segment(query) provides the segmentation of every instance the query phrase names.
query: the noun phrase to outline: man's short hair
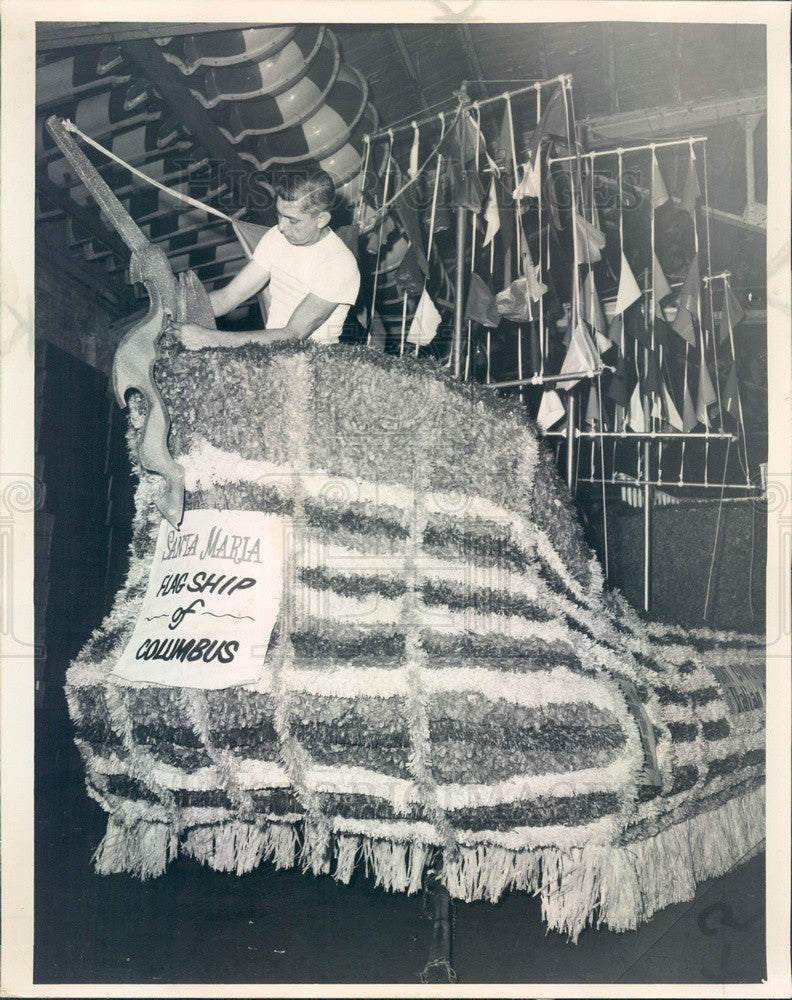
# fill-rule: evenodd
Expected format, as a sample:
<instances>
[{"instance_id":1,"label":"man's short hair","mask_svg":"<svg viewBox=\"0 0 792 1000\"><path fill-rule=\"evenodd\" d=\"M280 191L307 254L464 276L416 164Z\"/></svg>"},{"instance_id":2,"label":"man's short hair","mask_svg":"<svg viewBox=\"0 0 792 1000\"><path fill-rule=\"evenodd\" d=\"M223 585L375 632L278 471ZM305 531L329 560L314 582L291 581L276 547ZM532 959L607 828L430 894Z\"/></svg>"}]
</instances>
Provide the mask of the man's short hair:
<instances>
[{"instance_id":1,"label":"man's short hair","mask_svg":"<svg viewBox=\"0 0 792 1000\"><path fill-rule=\"evenodd\" d=\"M335 202L336 194L335 185L330 175L322 169L308 173L302 172L291 172L282 174L276 178L275 189L277 196L286 201L303 203L304 210L317 214L323 211L329 211Z\"/></svg>"}]
</instances>

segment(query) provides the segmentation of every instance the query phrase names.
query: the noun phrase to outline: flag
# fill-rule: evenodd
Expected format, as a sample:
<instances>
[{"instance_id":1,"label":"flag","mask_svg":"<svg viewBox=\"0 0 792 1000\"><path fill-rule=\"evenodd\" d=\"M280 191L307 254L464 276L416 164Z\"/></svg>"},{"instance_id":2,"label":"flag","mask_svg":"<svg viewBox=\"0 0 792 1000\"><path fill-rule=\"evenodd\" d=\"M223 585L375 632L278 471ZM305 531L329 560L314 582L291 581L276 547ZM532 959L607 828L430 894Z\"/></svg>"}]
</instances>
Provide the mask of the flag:
<instances>
[{"instance_id":1,"label":"flag","mask_svg":"<svg viewBox=\"0 0 792 1000\"><path fill-rule=\"evenodd\" d=\"M646 422L642 396L640 390L640 386L636 383L629 401L627 417L627 425L635 432L642 433L646 431Z\"/></svg>"},{"instance_id":2,"label":"flag","mask_svg":"<svg viewBox=\"0 0 792 1000\"><path fill-rule=\"evenodd\" d=\"M378 312L375 309L372 314L371 326L369 332L369 342L368 347L384 351L387 337L387 333L382 320Z\"/></svg>"},{"instance_id":3,"label":"flag","mask_svg":"<svg viewBox=\"0 0 792 1000\"><path fill-rule=\"evenodd\" d=\"M621 268L615 310L618 313L624 313L627 308L641 297L641 291L637 283L624 253L622 249L621 258Z\"/></svg>"},{"instance_id":4,"label":"flag","mask_svg":"<svg viewBox=\"0 0 792 1000\"><path fill-rule=\"evenodd\" d=\"M652 208L656 209L668 201L669 197L659 165L657 160L656 153L652 153Z\"/></svg>"},{"instance_id":5,"label":"flag","mask_svg":"<svg viewBox=\"0 0 792 1000\"><path fill-rule=\"evenodd\" d=\"M699 305L700 289L700 281L698 261L698 255L695 254L690 264L683 284L679 293L679 305L684 308L693 315L697 314Z\"/></svg>"},{"instance_id":6,"label":"flag","mask_svg":"<svg viewBox=\"0 0 792 1000\"><path fill-rule=\"evenodd\" d=\"M569 347L562 365L560 374L576 372L589 372L599 367L599 357L591 340L582 323L578 323L572 330ZM568 381L556 383L558 388L569 389L577 383L579 376Z\"/></svg>"},{"instance_id":7,"label":"flag","mask_svg":"<svg viewBox=\"0 0 792 1000\"><path fill-rule=\"evenodd\" d=\"M697 199L701 196L696 165L696 156L691 146L690 153L690 158L683 190L680 201L681 207L685 209L695 221L695 211Z\"/></svg>"},{"instance_id":8,"label":"flag","mask_svg":"<svg viewBox=\"0 0 792 1000\"><path fill-rule=\"evenodd\" d=\"M597 294L592 271L590 269L584 281L582 293L580 297L581 305L580 313L582 318L594 332L595 340L601 355L613 346L605 334L606 326L599 299Z\"/></svg>"},{"instance_id":9,"label":"flag","mask_svg":"<svg viewBox=\"0 0 792 1000\"><path fill-rule=\"evenodd\" d=\"M700 371L697 396L696 411L696 416L699 421L708 427L711 426L708 413L708 406L717 401L717 396L706 364L702 363Z\"/></svg>"},{"instance_id":10,"label":"flag","mask_svg":"<svg viewBox=\"0 0 792 1000\"><path fill-rule=\"evenodd\" d=\"M494 297L484 281L477 273L471 273L470 280L464 316L465 321L473 321L487 327L496 328L500 322L501 316L496 306L496 302Z\"/></svg>"},{"instance_id":11,"label":"flag","mask_svg":"<svg viewBox=\"0 0 792 1000\"><path fill-rule=\"evenodd\" d=\"M541 194L541 162L539 157L535 162L529 161L522 166L523 173L519 182L512 193L515 200L527 197L540 198Z\"/></svg>"},{"instance_id":12,"label":"flag","mask_svg":"<svg viewBox=\"0 0 792 1000\"><path fill-rule=\"evenodd\" d=\"M556 391L552 389L545 389L542 396L536 420L537 425L542 432L545 432L551 428L561 419L567 414L563 403L560 397Z\"/></svg>"},{"instance_id":13,"label":"flag","mask_svg":"<svg viewBox=\"0 0 792 1000\"><path fill-rule=\"evenodd\" d=\"M739 302L729 286L727 284L721 311L721 317L719 339L720 344L730 340L733 331L733 327L744 319L745 314Z\"/></svg>"},{"instance_id":14,"label":"flag","mask_svg":"<svg viewBox=\"0 0 792 1000\"><path fill-rule=\"evenodd\" d=\"M495 177L493 177L484 211L484 218L487 225L483 246L485 247L491 243L494 238L496 233L500 230L500 218L497 200L497 189Z\"/></svg>"},{"instance_id":15,"label":"flag","mask_svg":"<svg viewBox=\"0 0 792 1000\"><path fill-rule=\"evenodd\" d=\"M484 190L480 177L475 170L466 169L460 190L452 189L450 203L455 208L462 207L476 214L481 211L484 198Z\"/></svg>"},{"instance_id":16,"label":"flag","mask_svg":"<svg viewBox=\"0 0 792 1000\"><path fill-rule=\"evenodd\" d=\"M621 313L615 313L609 324L607 332L607 336L610 341L620 347L622 342L623 322Z\"/></svg>"},{"instance_id":17,"label":"flag","mask_svg":"<svg viewBox=\"0 0 792 1000\"><path fill-rule=\"evenodd\" d=\"M644 347L651 348L651 338L646 326L641 302L635 302L623 313L623 327L625 333Z\"/></svg>"},{"instance_id":18,"label":"flag","mask_svg":"<svg viewBox=\"0 0 792 1000\"><path fill-rule=\"evenodd\" d=\"M407 342L421 346L429 344L436 334L441 317L430 297L426 290L424 289L415 312L407 337Z\"/></svg>"},{"instance_id":19,"label":"flag","mask_svg":"<svg viewBox=\"0 0 792 1000\"><path fill-rule=\"evenodd\" d=\"M412 297L419 297L423 291L425 280L425 274L421 267L413 246L409 245L405 254L395 271L394 280L400 294L406 293Z\"/></svg>"},{"instance_id":20,"label":"flag","mask_svg":"<svg viewBox=\"0 0 792 1000\"><path fill-rule=\"evenodd\" d=\"M662 393L663 407L665 419L671 426L680 431L684 429L683 421L676 407L672 396L664 381L662 384Z\"/></svg>"},{"instance_id":21,"label":"flag","mask_svg":"<svg viewBox=\"0 0 792 1000\"><path fill-rule=\"evenodd\" d=\"M644 389L647 394L651 393L656 395L660 395L662 391L662 382L659 364L655 351L648 351L646 371L644 382Z\"/></svg>"},{"instance_id":22,"label":"flag","mask_svg":"<svg viewBox=\"0 0 792 1000\"><path fill-rule=\"evenodd\" d=\"M428 273L428 265L421 226L411 189L408 189L399 196L394 205L394 209L398 217L414 251L419 264L424 273ZM393 220L388 216L385 220L393 225Z\"/></svg>"},{"instance_id":23,"label":"flag","mask_svg":"<svg viewBox=\"0 0 792 1000\"><path fill-rule=\"evenodd\" d=\"M736 367L733 362L730 367L725 386L721 397L722 407L724 411L730 413L733 417L737 418L739 414L738 393L738 386L736 374Z\"/></svg>"},{"instance_id":24,"label":"flag","mask_svg":"<svg viewBox=\"0 0 792 1000\"><path fill-rule=\"evenodd\" d=\"M728 302L729 308L729 315L733 326L738 325L745 317L745 313L739 301L730 286L727 283L725 297Z\"/></svg>"},{"instance_id":25,"label":"flag","mask_svg":"<svg viewBox=\"0 0 792 1000\"><path fill-rule=\"evenodd\" d=\"M655 253L653 253L653 284L655 307L655 315L662 320L664 320L664 315L661 308L661 301L672 294L672 290L669 284Z\"/></svg>"},{"instance_id":26,"label":"flag","mask_svg":"<svg viewBox=\"0 0 792 1000\"><path fill-rule=\"evenodd\" d=\"M589 426L594 427L598 424L603 424L602 414L600 408L600 404L598 388L596 380L591 380L585 416L585 423Z\"/></svg>"},{"instance_id":27,"label":"flag","mask_svg":"<svg viewBox=\"0 0 792 1000\"><path fill-rule=\"evenodd\" d=\"M698 422L689 387L686 383L684 388L683 411L682 419L683 429L686 433L692 431Z\"/></svg>"},{"instance_id":28,"label":"flag","mask_svg":"<svg viewBox=\"0 0 792 1000\"><path fill-rule=\"evenodd\" d=\"M626 408L633 390L637 381L634 365L628 363L622 355L616 360L615 370L610 379L606 391L606 395L620 406Z\"/></svg>"},{"instance_id":29,"label":"flag","mask_svg":"<svg viewBox=\"0 0 792 1000\"><path fill-rule=\"evenodd\" d=\"M580 252L580 263L598 263L602 258L601 252L604 248L606 243L605 237L599 229L579 214L576 214L576 221L577 235L582 244L582 248Z\"/></svg>"},{"instance_id":30,"label":"flag","mask_svg":"<svg viewBox=\"0 0 792 1000\"><path fill-rule=\"evenodd\" d=\"M519 277L510 283L508 287L495 295L495 302L498 313L506 319L515 322L523 322L534 319L531 304L531 299L538 300L546 290L546 286L537 280L534 274L533 282L526 276Z\"/></svg>"},{"instance_id":31,"label":"flag","mask_svg":"<svg viewBox=\"0 0 792 1000\"><path fill-rule=\"evenodd\" d=\"M495 161L500 169L506 172L510 172L512 164L512 143L510 121L509 107L506 102L504 105L504 112L498 138L494 145L493 152Z\"/></svg>"},{"instance_id":32,"label":"flag","mask_svg":"<svg viewBox=\"0 0 792 1000\"><path fill-rule=\"evenodd\" d=\"M670 349L673 340L671 327L665 319L656 316L654 322L655 347L666 347Z\"/></svg>"},{"instance_id":33,"label":"flag","mask_svg":"<svg viewBox=\"0 0 792 1000\"><path fill-rule=\"evenodd\" d=\"M419 130L417 125L413 124L414 135L409 158L408 175L410 179L414 178L418 175L419 163Z\"/></svg>"},{"instance_id":34,"label":"flag","mask_svg":"<svg viewBox=\"0 0 792 1000\"><path fill-rule=\"evenodd\" d=\"M678 311L673 324L672 329L692 346L696 343L695 329L693 321L693 317L689 311L683 307L679 307Z\"/></svg>"},{"instance_id":35,"label":"flag","mask_svg":"<svg viewBox=\"0 0 792 1000\"><path fill-rule=\"evenodd\" d=\"M536 162L542 138L546 135L554 135L568 138L564 93L564 85L562 82L555 90L545 105L538 123L532 134L529 152L529 159L532 163Z\"/></svg>"}]
</instances>

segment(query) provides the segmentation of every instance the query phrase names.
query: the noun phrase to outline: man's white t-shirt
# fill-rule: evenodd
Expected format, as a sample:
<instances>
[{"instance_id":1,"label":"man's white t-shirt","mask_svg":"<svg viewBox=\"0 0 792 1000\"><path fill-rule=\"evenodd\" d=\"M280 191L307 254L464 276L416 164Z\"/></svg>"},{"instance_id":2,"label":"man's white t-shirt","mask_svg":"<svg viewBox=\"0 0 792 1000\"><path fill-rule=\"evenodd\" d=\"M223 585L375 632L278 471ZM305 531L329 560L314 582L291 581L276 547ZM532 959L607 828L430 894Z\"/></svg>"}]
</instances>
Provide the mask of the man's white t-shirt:
<instances>
[{"instance_id":1,"label":"man's white t-shirt","mask_svg":"<svg viewBox=\"0 0 792 1000\"><path fill-rule=\"evenodd\" d=\"M360 283L360 275L355 257L340 238L331 229L316 243L305 246L296 246L288 242L277 227L271 227L260 240L253 254L253 260L270 272L269 293L270 299L266 329L279 329L286 326L295 309L310 292L327 301L340 303L329 318L312 333L310 339L321 344L337 344L349 308L356 300Z\"/></svg>"}]
</instances>

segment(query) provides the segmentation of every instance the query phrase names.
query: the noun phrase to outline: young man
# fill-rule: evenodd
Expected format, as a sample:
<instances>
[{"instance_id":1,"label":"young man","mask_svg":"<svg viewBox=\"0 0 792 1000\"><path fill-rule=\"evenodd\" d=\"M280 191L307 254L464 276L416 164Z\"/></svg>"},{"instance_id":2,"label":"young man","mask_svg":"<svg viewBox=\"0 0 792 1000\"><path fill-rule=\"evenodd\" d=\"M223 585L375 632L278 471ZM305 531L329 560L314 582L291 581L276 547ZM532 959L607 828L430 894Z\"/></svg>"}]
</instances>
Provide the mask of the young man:
<instances>
[{"instance_id":1,"label":"young man","mask_svg":"<svg viewBox=\"0 0 792 1000\"><path fill-rule=\"evenodd\" d=\"M225 315L268 285L269 308L265 330L228 333L191 324L173 324L183 344L190 349L209 347L236 347L243 343L269 343L279 340L310 338L317 343L330 344L338 342L348 309L356 300L360 282L360 275L354 255L329 227L331 207L336 196L332 178L323 170L309 175L299 174L287 175L276 185L278 224L267 232L257 245L252 258L227 286L210 293L209 297L215 316Z\"/></svg>"}]
</instances>

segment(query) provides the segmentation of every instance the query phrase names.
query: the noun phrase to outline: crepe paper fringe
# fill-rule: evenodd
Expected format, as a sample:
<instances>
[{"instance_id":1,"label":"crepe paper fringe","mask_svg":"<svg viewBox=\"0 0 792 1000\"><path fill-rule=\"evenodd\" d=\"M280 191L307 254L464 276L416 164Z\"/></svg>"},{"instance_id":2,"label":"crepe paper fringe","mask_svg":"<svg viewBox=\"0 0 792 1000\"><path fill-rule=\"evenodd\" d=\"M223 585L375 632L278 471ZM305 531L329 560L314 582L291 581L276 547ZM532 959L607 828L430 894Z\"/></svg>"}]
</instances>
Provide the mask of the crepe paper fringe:
<instances>
[{"instance_id":1,"label":"crepe paper fringe","mask_svg":"<svg viewBox=\"0 0 792 1000\"><path fill-rule=\"evenodd\" d=\"M764 789L756 789L634 843L625 845L593 844L563 851L551 846L519 852L488 844L471 847L461 845L451 854L445 853L439 877L454 899L498 901L509 890L525 891L540 895L543 920L575 943L586 926L605 926L620 932L632 930L667 905L689 901L695 894L697 882L722 875L761 850L764 815ZM316 874L329 874L334 856L333 878L347 884L360 863L376 885L388 891L416 893L434 848L418 841L398 841L340 833L330 837L325 827L305 821L301 837L296 827L287 823L255 824L236 820L188 829L181 839L169 824L134 818L126 822L120 812L109 816L107 832L96 853L96 870L103 874L130 872L143 879L160 875L179 851L217 870L245 875L267 859L280 869L297 865Z\"/></svg>"}]
</instances>

